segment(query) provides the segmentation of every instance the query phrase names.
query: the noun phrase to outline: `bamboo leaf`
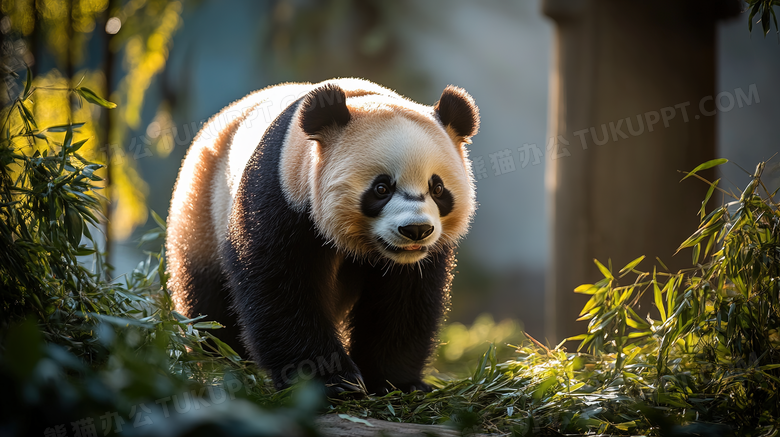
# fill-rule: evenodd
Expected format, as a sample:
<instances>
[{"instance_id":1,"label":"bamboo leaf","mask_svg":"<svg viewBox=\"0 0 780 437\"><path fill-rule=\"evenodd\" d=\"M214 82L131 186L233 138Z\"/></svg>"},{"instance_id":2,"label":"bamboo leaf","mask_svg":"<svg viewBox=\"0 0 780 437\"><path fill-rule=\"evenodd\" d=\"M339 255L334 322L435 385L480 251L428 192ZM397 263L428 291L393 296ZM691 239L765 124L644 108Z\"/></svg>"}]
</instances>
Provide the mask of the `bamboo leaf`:
<instances>
[{"instance_id":1,"label":"bamboo leaf","mask_svg":"<svg viewBox=\"0 0 780 437\"><path fill-rule=\"evenodd\" d=\"M749 32L752 32L753 20L754 17L759 10L761 4L760 2L756 2L753 6L749 15L748 20L749 28Z\"/></svg>"},{"instance_id":2,"label":"bamboo leaf","mask_svg":"<svg viewBox=\"0 0 780 437\"><path fill-rule=\"evenodd\" d=\"M89 102L103 107L109 109L113 109L118 106L114 103L106 100L99 96L93 91L86 87L78 87L75 91L82 97Z\"/></svg>"},{"instance_id":3,"label":"bamboo leaf","mask_svg":"<svg viewBox=\"0 0 780 437\"><path fill-rule=\"evenodd\" d=\"M158 225L158 226L164 230L166 230L166 223L154 210L150 210L151 214L154 220Z\"/></svg>"},{"instance_id":4,"label":"bamboo leaf","mask_svg":"<svg viewBox=\"0 0 780 437\"><path fill-rule=\"evenodd\" d=\"M702 220L704 219L706 205L711 197L720 180L721 179L718 179L712 183L709 188L706 195L704 200L702 201L701 206L699 213Z\"/></svg>"},{"instance_id":5,"label":"bamboo leaf","mask_svg":"<svg viewBox=\"0 0 780 437\"><path fill-rule=\"evenodd\" d=\"M667 319L661 290L658 285L657 281L654 274L653 282L654 296L655 304L658 309L660 313L662 322L665 322Z\"/></svg>"},{"instance_id":6,"label":"bamboo leaf","mask_svg":"<svg viewBox=\"0 0 780 437\"><path fill-rule=\"evenodd\" d=\"M592 309L596 307L602 301L596 296L592 296L583 308L580 313L580 315L584 314L588 312Z\"/></svg>"},{"instance_id":7,"label":"bamboo leaf","mask_svg":"<svg viewBox=\"0 0 780 437\"><path fill-rule=\"evenodd\" d=\"M627 307L628 312L631 318L641 324L647 327L651 325L648 323L635 312L633 308L629 307Z\"/></svg>"},{"instance_id":8,"label":"bamboo leaf","mask_svg":"<svg viewBox=\"0 0 780 437\"><path fill-rule=\"evenodd\" d=\"M676 277L671 277L668 281L664 287L663 291L667 297L667 308L671 311L674 307L674 303L677 296L677 292L675 288L676 282Z\"/></svg>"},{"instance_id":9,"label":"bamboo leaf","mask_svg":"<svg viewBox=\"0 0 780 437\"><path fill-rule=\"evenodd\" d=\"M687 175L680 180L684 180L700 171L708 169L728 162L728 159L714 159L699 165L690 172L686 174Z\"/></svg>"},{"instance_id":10,"label":"bamboo leaf","mask_svg":"<svg viewBox=\"0 0 780 437\"><path fill-rule=\"evenodd\" d=\"M85 125L85 123L77 123L58 125L52 126L44 129L43 131L46 132L58 133L65 132L69 129L75 131L79 128Z\"/></svg>"},{"instance_id":11,"label":"bamboo leaf","mask_svg":"<svg viewBox=\"0 0 780 437\"><path fill-rule=\"evenodd\" d=\"M214 321L210 321L206 322L198 322L193 324L193 328L198 329L220 329L224 327L223 325L218 322Z\"/></svg>"},{"instance_id":12,"label":"bamboo leaf","mask_svg":"<svg viewBox=\"0 0 780 437\"><path fill-rule=\"evenodd\" d=\"M541 399L546 391L550 388L557 383L557 378L551 377L545 380L541 383L537 387L533 394L533 399L537 401Z\"/></svg>"},{"instance_id":13,"label":"bamboo leaf","mask_svg":"<svg viewBox=\"0 0 780 437\"><path fill-rule=\"evenodd\" d=\"M81 215L73 208L69 206L66 206L65 217L65 221L69 242L74 247L78 247L79 243L80 243L83 230L83 226L84 222Z\"/></svg>"},{"instance_id":14,"label":"bamboo leaf","mask_svg":"<svg viewBox=\"0 0 780 437\"><path fill-rule=\"evenodd\" d=\"M89 139L85 139L75 143L68 149L67 153L70 154L75 152L79 150Z\"/></svg>"},{"instance_id":15,"label":"bamboo leaf","mask_svg":"<svg viewBox=\"0 0 780 437\"><path fill-rule=\"evenodd\" d=\"M669 271L669 268L663 262L660 258L661 257L656 256L656 259L657 261L665 271Z\"/></svg>"},{"instance_id":16,"label":"bamboo leaf","mask_svg":"<svg viewBox=\"0 0 780 437\"><path fill-rule=\"evenodd\" d=\"M30 68L27 65L26 70L27 74L25 88L23 94L23 100L26 100L30 95L32 88L33 76Z\"/></svg>"},{"instance_id":17,"label":"bamboo leaf","mask_svg":"<svg viewBox=\"0 0 780 437\"><path fill-rule=\"evenodd\" d=\"M611 272L601 263L596 259L593 259L594 262L604 276L605 277L611 280L614 279L614 278Z\"/></svg>"},{"instance_id":18,"label":"bamboo leaf","mask_svg":"<svg viewBox=\"0 0 780 437\"><path fill-rule=\"evenodd\" d=\"M762 27L763 32L765 37L768 34L771 29L770 26L770 12L771 8L767 7L765 7L763 11L761 19Z\"/></svg>"},{"instance_id":19,"label":"bamboo leaf","mask_svg":"<svg viewBox=\"0 0 780 437\"><path fill-rule=\"evenodd\" d=\"M24 114L25 121L31 125L33 126L31 127L37 128L37 124L34 117L27 107L22 103L19 103L18 107L20 107Z\"/></svg>"},{"instance_id":20,"label":"bamboo leaf","mask_svg":"<svg viewBox=\"0 0 780 437\"><path fill-rule=\"evenodd\" d=\"M63 143L63 154L65 154L68 149L70 149L73 137L73 132L72 130L69 126L66 131L66 134Z\"/></svg>"},{"instance_id":21,"label":"bamboo leaf","mask_svg":"<svg viewBox=\"0 0 780 437\"><path fill-rule=\"evenodd\" d=\"M374 427L374 425L369 422L369 421L346 414L339 414L338 416L343 419L356 423L359 423L370 427Z\"/></svg>"},{"instance_id":22,"label":"bamboo leaf","mask_svg":"<svg viewBox=\"0 0 780 437\"><path fill-rule=\"evenodd\" d=\"M629 263L622 269L621 269L619 273L623 273L631 270L639 264L645 257L645 255L642 255Z\"/></svg>"},{"instance_id":23,"label":"bamboo leaf","mask_svg":"<svg viewBox=\"0 0 780 437\"><path fill-rule=\"evenodd\" d=\"M490 355L493 350L493 346L492 342L489 346L487 351L482 356L473 375L473 379L472 379L475 383L479 383L483 378L485 376L487 364L490 359Z\"/></svg>"},{"instance_id":24,"label":"bamboo leaf","mask_svg":"<svg viewBox=\"0 0 780 437\"><path fill-rule=\"evenodd\" d=\"M575 293L592 295L596 293L599 289L599 288L592 284L583 284L574 289Z\"/></svg>"},{"instance_id":25,"label":"bamboo leaf","mask_svg":"<svg viewBox=\"0 0 780 437\"><path fill-rule=\"evenodd\" d=\"M596 306L589 311L585 314L575 320L578 321L588 320L598 315L599 311L601 310L601 306Z\"/></svg>"},{"instance_id":26,"label":"bamboo leaf","mask_svg":"<svg viewBox=\"0 0 780 437\"><path fill-rule=\"evenodd\" d=\"M219 351L223 356L236 363L241 362L241 357L228 345L207 331L205 334L207 338L208 338L216 344Z\"/></svg>"}]
</instances>

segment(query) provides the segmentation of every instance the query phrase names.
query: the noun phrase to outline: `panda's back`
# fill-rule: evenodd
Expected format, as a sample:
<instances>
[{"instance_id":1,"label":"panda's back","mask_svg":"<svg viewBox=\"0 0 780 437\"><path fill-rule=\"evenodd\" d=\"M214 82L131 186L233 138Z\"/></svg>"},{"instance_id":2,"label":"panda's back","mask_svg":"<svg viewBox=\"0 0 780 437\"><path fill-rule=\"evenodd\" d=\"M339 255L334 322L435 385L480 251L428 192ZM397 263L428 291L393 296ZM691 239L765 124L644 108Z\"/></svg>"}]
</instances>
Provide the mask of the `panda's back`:
<instances>
[{"instance_id":1,"label":"panda's back","mask_svg":"<svg viewBox=\"0 0 780 437\"><path fill-rule=\"evenodd\" d=\"M175 185L168 217L168 234L166 245L171 275L169 285L174 292L174 298L180 311L186 311L190 305L187 295L195 280L191 272L202 270L219 272L219 248L226 235L229 212L245 166L261 139L266 129L281 112L313 86L306 84L284 84L257 91L233 103L208 120L196 136L185 157Z\"/></svg>"},{"instance_id":2,"label":"panda's back","mask_svg":"<svg viewBox=\"0 0 780 437\"><path fill-rule=\"evenodd\" d=\"M246 166L271 123L283 111L312 88L312 84L287 84L264 89L252 94L225 109L241 116L234 121L233 130L222 148L212 184L213 193L211 209L213 222L218 241L224 241L231 209ZM285 144L279 143L265 146L281 148Z\"/></svg>"}]
</instances>

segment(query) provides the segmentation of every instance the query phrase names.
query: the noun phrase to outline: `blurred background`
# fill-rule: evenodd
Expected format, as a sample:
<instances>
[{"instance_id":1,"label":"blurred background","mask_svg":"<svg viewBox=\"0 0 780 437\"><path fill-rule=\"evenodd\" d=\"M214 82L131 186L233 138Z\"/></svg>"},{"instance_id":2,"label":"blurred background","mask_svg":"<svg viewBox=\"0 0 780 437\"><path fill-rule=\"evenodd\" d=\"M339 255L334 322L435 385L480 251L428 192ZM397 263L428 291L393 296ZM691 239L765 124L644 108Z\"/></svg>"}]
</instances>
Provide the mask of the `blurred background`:
<instances>
[{"instance_id":1,"label":"blurred background","mask_svg":"<svg viewBox=\"0 0 780 437\"><path fill-rule=\"evenodd\" d=\"M577 285L601 278L591 258L614 259L616 270L643 253L690 266L689 253L671 257L677 246L654 245L668 228L678 245L699 223L696 215L707 186L695 180L678 184L682 171L719 156L733 161L719 169L720 186L734 191L746 185L756 164L780 151L775 130L780 119L780 40L773 31L765 38L759 24L750 33L741 2L712 2L694 14L660 1L648 15L614 1L470 1L259 0L122 0L3 0L1 24L4 65L24 75L24 63L30 66L37 86L55 88L38 94L36 105L44 124L60 124L65 119L86 123L78 135L93 138L82 152L108 164L110 258L117 275L130 271L144 257L137 238L154 225L148 211L165 216L181 160L200 125L221 108L251 91L284 81L319 81L333 77L355 76L370 79L422 103L433 104L448 83L463 87L476 99L482 118L481 130L470 148L476 171L479 208L469 235L461 245L449 321L468 325L485 312L495 320L514 319L540 341L554 343L576 332L562 320L573 320L583 304L571 291ZM62 90L81 82L119 105L114 111L80 106ZM516 324L491 325L485 315L482 323L504 337ZM778 183L777 156L767 167L768 180ZM625 119L643 121L647 130L629 132ZM9 82L4 99L14 98L22 89ZM652 112L662 117L651 132ZM713 196L709 208L724 199Z\"/></svg>"}]
</instances>

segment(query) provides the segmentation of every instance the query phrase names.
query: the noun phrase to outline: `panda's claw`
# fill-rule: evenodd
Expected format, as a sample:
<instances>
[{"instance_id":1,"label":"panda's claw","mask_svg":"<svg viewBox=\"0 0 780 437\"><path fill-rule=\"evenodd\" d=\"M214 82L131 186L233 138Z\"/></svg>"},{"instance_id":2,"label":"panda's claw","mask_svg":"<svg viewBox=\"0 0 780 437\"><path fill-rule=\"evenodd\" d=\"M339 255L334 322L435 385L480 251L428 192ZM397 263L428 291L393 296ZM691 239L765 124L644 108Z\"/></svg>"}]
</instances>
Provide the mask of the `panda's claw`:
<instances>
[{"instance_id":1,"label":"panda's claw","mask_svg":"<svg viewBox=\"0 0 780 437\"><path fill-rule=\"evenodd\" d=\"M329 378L325 385L325 393L328 398L341 399L347 398L356 399L362 399L366 398L367 392L362 377L358 374L344 375L336 374Z\"/></svg>"},{"instance_id":2,"label":"panda's claw","mask_svg":"<svg viewBox=\"0 0 780 437\"><path fill-rule=\"evenodd\" d=\"M426 393L428 393L432 391L432 387L428 384L425 383L421 381L418 381L411 385L410 386L410 392L416 391L420 391Z\"/></svg>"}]
</instances>

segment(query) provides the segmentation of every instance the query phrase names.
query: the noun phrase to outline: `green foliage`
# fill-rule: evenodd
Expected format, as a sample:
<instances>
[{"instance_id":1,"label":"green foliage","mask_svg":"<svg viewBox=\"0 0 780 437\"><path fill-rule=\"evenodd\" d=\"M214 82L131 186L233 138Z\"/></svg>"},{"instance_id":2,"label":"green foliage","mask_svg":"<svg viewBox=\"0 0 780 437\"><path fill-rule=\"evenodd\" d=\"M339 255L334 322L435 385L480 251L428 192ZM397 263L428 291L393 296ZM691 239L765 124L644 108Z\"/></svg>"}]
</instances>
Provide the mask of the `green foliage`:
<instances>
[{"instance_id":1,"label":"green foliage","mask_svg":"<svg viewBox=\"0 0 780 437\"><path fill-rule=\"evenodd\" d=\"M33 85L46 87L49 92L37 94L34 104L26 104L31 110L35 108L37 122L77 120L88 122L81 131L82 137L92 137L80 154L88 159L106 166L97 173L106 179L98 185L105 187L104 213L110 218L110 239L128 238L134 229L146 222L149 216L146 201L149 188L140 175L136 160L141 153L128 147L127 140L140 128L141 114L148 91L155 78L165 67L176 31L181 27L185 0L136 0L132 1L104 0L1 0L0 9L4 18L3 40L6 48L2 53L3 75L33 61L35 68L52 68L47 71L39 71ZM115 111L87 110L73 103L72 95L63 91L75 91L77 98ZM9 87L9 94L15 93L16 83L7 80L0 84L0 88ZM5 106L8 98L6 92L0 92L0 101ZM106 27L109 19L113 20L113 32L107 32ZM98 93L107 94L109 101L98 97Z\"/></svg>"},{"instance_id":2,"label":"green foliage","mask_svg":"<svg viewBox=\"0 0 780 437\"><path fill-rule=\"evenodd\" d=\"M752 31L754 17L759 17L763 33L766 36L769 32L771 28L771 23L774 23L775 30L780 32L780 27L778 27L777 19L775 10L772 8L775 6L780 6L780 0L747 0L748 8L750 12L748 17L749 31ZM772 20L770 23L770 17L770 15Z\"/></svg>"},{"instance_id":3,"label":"green foliage","mask_svg":"<svg viewBox=\"0 0 780 437\"><path fill-rule=\"evenodd\" d=\"M758 166L752 180L739 199L717 208L703 218L699 229L680 246L680 250L690 248L695 268L679 272L642 272L636 269L641 258L621 269L618 276L596 261L606 277L599 282L578 287L577 292L592 295L582 313L582 319L590 320L587 333L574 337L592 354L614 364L606 375L611 380L621 379L656 405L677 408L670 415L681 421L686 421L683 412L695 412L698 420L730 424L743 435L757 435L776 430L780 423L779 373L780 361L780 303L778 299L780 275L780 214L771 194L761 182L764 163ZM652 293L660 319L642 318L632 308L643 293ZM628 285L619 285L618 280L632 274ZM714 250L708 262L698 263ZM757 193L762 187L767 197L763 198Z\"/></svg>"},{"instance_id":4,"label":"green foliage","mask_svg":"<svg viewBox=\"0 0 780 437\"><path fill-rule=\"evenodd\" d=\"M82 124L69 124L39 128L29 108L34 90L29 70L24 93L2 112L3 122L0 141L0 231L0 285L4 290L1 303L3 324L30 313L45 321L54 318L67 325L75 311L90 312L95 310L96 305L113 305L101 288L96 276L78 263L78 256L94 255L99 268L102 261L90 228L98 226L99 200L92 183L101 179L93 173L102 166L85 160L78 152L87 140L73 142L73 132ZM68 290L79 290L82 292L69 297ZM42 152L37 146L43 142Z\"/></svg>"},{"instance_id":5,"label":"green foliage","mask_svg":"<svg viewBox=\"0 0 780 437\"><path fill-rule=\"evenodd\" d=\"M514 435L556 435L572 433L605 433L613 435L776 435L780 429L780 232L780 212L772 194L762 183L763 162L739 198L703 216L700 227L679 249L692 249L694 267L680 272L640 271L641 256L618 271L594 260L605 279L578 287L575 291L592 296L581 312L581 319L590 321L587 332L569 340L582 340L579 349L589 353L569 353L559 348L551 350L536 342L517 348L517 358L499 363L493 346L483 355L474 373L465 379L429 379L439 390L424 395L394 393L367 401L343 401L334 408L337 412L389 420L433 423L447 421L465 430L510 432ZM643 293L651 293L661 318L641 317L634 309ZM726 160L707 162L688 174L720 164Z\"/></svg>"},{"instance_id":6,"label":"green foliage","mask_svg":"<svg viewBox=\"0 0 780 437\"><path fill-rule=\"evenodd\" d=\"M291 400L289 391L275 394L265 376L207 331L222 327L201 317L191 320L175 312L166 285L164 255L148 252L147 259L120 281L104 278L103 257L94 234L101 218L95 171L101 167L77 153L87 140L73 142L74 134L82 122L40 128L28 106L35 91L29 71L27 83L22 94L0 113L4 122L0 131L0 306L0 335L3 347L0 357L0 379L6 382L0 419L3 434L24 435L71 430L73 426L86 426L85 436L93 425L98 432L121 428L124 433L191 435L208 432L227 435L272 435L311 434L314 411L320 407L321 394L309 388ZM108 107L113 104L82 87L71 90L92 103ZM160 228L150 232L141 241L157 241L165 236L164 222L154 214ZM261 409L260 403L275 410Z\"/></svg>"}]
</instances>

